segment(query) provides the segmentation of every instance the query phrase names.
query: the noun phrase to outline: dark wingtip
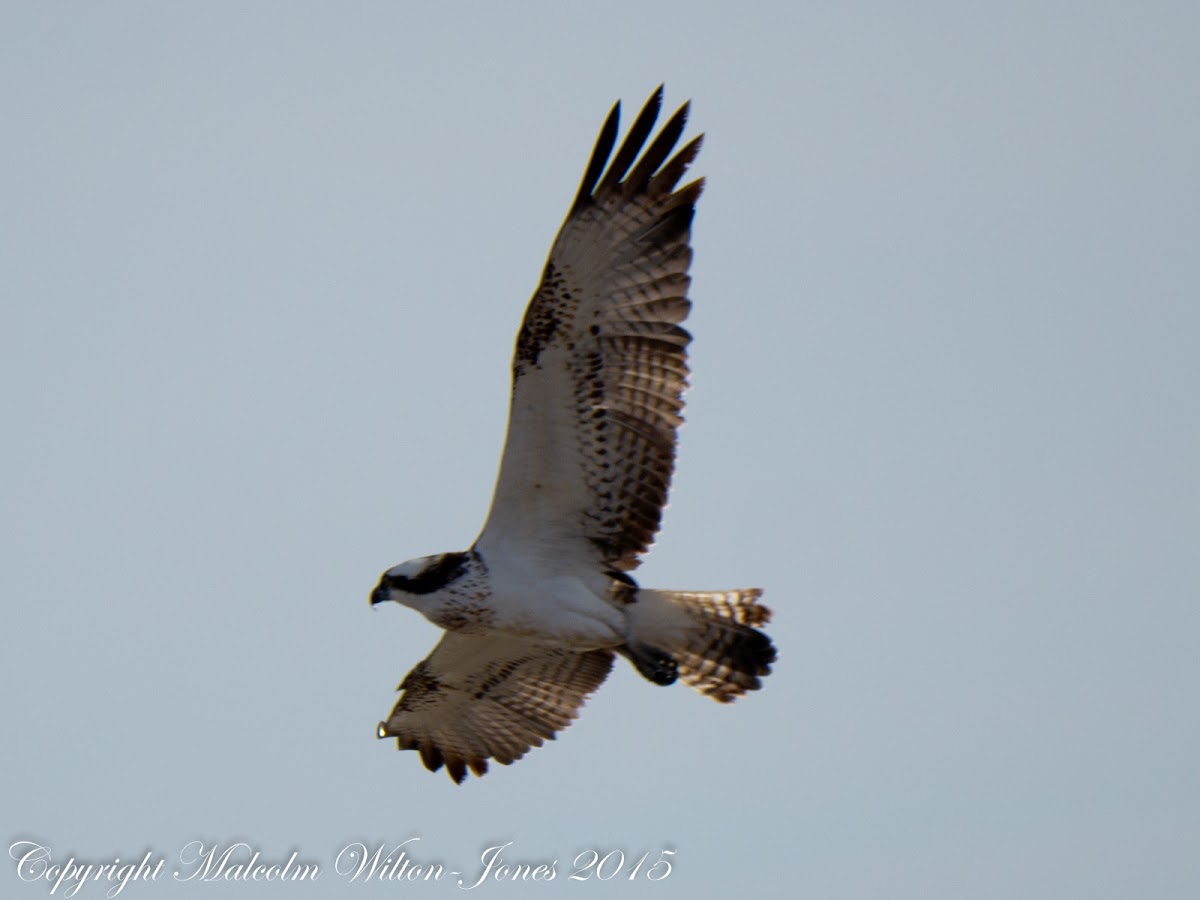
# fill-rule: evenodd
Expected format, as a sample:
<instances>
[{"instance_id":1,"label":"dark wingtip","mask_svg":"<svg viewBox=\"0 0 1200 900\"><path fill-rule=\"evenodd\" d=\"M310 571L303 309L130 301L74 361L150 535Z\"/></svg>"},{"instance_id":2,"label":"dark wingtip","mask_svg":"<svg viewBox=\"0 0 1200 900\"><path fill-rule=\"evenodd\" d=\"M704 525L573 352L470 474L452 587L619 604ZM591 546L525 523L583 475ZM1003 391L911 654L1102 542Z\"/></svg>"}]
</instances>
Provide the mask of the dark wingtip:
<instances>
[{"instance_id":1,"label":"dark wingtip","mask_svg":"<svg viewBox=\"0 0 1200 900\"><path fill-rule=\"evenodd\" d=\"M444 762L444 759L440 749L431 743L422 743L419 748L420 757L423 763L429 771L435 772L441 768Z\"/></svg>"},{"instance_id":2,"label":"dark wingtip","mask_svg":"<svg viewBox=\"0 0 1200 900\"><path fill-rule=\"evenodd\" d=\"M571 209L572 213L589 203L595 195L613 191L626 178L646 143L661 110L666 83L660 83L646 101L617 152L613 154L619 127L620 101L615 103L601 130ZM640 189L666 157L678 138L686 122L690 105L688 100L676 113L646 155L655 160L651 166L645 160L635 168L636 176L630 180Z\"/></svg>"},{"instance_id":3,"label":"dark wingtip","mask_svg":"<svg viewBox=\"0 0 1200 900\"><path fill-rule=\"evenodd\" d=\"M620 116L620 101L618 100L613 106L598 136L593 152L586 169L572 207L572 213L589 201L594 189L602 174L616 140Z\"/></svg>"},{"instance_id":4,"label":"dark wingtip","mask_svg":"<svg viewBox=\"0 0 1200 900\"><path fill-rule=\"evenodd\" d=\"M661 110L662 98L662 85L649 98L635 119L616 153L613 157L603 178L594 193L598 196L612 192L622 183L630 169L636 161L653 129Z\"/></svg>"}]
</instances>

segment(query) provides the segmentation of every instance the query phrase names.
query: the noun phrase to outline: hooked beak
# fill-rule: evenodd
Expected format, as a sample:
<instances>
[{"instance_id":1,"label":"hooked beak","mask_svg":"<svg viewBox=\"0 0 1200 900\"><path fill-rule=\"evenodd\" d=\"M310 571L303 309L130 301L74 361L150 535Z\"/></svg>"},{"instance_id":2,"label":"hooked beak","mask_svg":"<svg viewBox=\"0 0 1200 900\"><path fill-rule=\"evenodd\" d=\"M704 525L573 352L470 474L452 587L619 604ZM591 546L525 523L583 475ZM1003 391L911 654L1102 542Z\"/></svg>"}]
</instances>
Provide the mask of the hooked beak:
<instances>
[{"instance_id":1,"label":"hooked beak","mask_svg":"<svg viewBox=\"0 0 1200 900\"><path fill-rule=\"evenodd\" d=\"M390 600L390 592L386 585L381 581L379 585L371 592L370 599L370 605L373 606L379 603Z\"/></svg>"}]
</instances>

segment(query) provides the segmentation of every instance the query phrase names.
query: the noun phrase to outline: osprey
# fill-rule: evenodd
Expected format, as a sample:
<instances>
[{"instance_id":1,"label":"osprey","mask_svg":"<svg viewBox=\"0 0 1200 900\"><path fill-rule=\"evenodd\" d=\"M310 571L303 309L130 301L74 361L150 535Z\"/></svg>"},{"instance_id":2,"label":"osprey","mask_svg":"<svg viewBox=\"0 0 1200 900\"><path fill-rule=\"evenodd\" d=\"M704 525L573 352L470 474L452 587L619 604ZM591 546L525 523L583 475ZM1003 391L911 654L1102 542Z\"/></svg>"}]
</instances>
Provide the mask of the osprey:
<instances>
[{"instance_id":1,"label":"osprey","mask_svg":"<svg viewBox=\"0 0 1200 900\"><path fill-rule=\"evenodd\" d=\"M676 591L642 589L631 576L658 530L672 474L687 378L689 334L681 325L689 313L690 228L703 179L676 186L701 147L701 135L673 153L686 124L688 105L684 104L646 147L661 105L661 85L642 110L614 156L620 104L614 106L603 126L573 204L555 242L516 339L509 426L491 509L482 531L470 549L411 560L387 570L370 596L371 605L390 600L415 609L446 632L428 657L416 665L397 688L403 694L376 735L395 738L400 749L416 749L428 770L446 769L455 783L486 773L489 759L508 765L573 721L586 697L604 681L618 653L654 684L669 685L678 679L722 703L759 688L776 655L769 637L755 629L770 618L759 589Z\"/></svg>"}]
</instances>

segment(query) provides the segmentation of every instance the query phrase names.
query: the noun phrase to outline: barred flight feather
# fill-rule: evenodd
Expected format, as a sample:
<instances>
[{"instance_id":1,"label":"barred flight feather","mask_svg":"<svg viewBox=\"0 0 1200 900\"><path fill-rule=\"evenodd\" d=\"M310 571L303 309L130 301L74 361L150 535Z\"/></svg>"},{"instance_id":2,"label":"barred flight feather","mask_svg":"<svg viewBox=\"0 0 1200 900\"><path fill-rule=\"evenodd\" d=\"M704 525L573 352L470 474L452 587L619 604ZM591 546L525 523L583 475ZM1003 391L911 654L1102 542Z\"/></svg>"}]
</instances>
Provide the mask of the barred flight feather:
<instances>
[{"instance_id":1,"label":"barred flight feather","mask_svg":"<svg viewBox=\"0 0 1200 900\"><path fill-rule=\"evenodd\" d=\"M513 354L510 420L491 509L481 533L470 550L414 559L386 571L371 596L372 604L391 599L418 610L447 633L399 685L400 697L376 733L416 752L429 770L445 769L456 783L488 771L489 760L510 765L572 723L589 694L602 685L618 652L655 685L681 681L722 703L759 688L775 659L775 647L759 627L770 619L758 589L705 592L641 589L631 575L659 531L671 484L690 371L687 358L692 222L704 179L679 185L702 145L698 136L677 149L689 115L685 103L652 138L661 103L661 86L647 102L618 146L619 103L609 113L522 321Z\"/></svg>"}]
</instances>

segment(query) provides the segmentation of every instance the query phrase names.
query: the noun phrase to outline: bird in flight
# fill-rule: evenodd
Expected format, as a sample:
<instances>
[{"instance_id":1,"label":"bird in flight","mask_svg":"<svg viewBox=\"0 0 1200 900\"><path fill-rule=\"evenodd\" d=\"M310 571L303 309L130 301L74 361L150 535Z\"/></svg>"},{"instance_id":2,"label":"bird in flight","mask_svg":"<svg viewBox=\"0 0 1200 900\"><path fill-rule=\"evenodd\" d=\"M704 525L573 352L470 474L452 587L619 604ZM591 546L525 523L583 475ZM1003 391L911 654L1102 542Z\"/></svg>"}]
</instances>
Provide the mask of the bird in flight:
<instances>
[{"instance_id":1,"label":"bird in flight","mask_svg":"<svg viewBox=\"0 0 1200 900\"><path fill-rule=\"evenodd\" d=\"M654 685L682 682L724 704L760 686L777 653L768 636L756 628L768 622L770 611L759 603L761 590L684 591L641 588L631 575L657 534L672 475L689 371L686 356L691 225L704 179L677 186L702 146L700 135L676 150L689 108L685 103L648 143L663 100L661 85L648 100L615 153L620 103L609 113L518 332L513 363L509 425L491 509L481 532L470 549L414 559L386 570L370 597L372 606L389 600L412 608L446 631L428 657L412 668L397 689L403 693L376 735L418 752L428 770L444 767L455 782L486 773L489 759L507 766L569 724L621 655Z\"/></svg>"}]
</instances>

